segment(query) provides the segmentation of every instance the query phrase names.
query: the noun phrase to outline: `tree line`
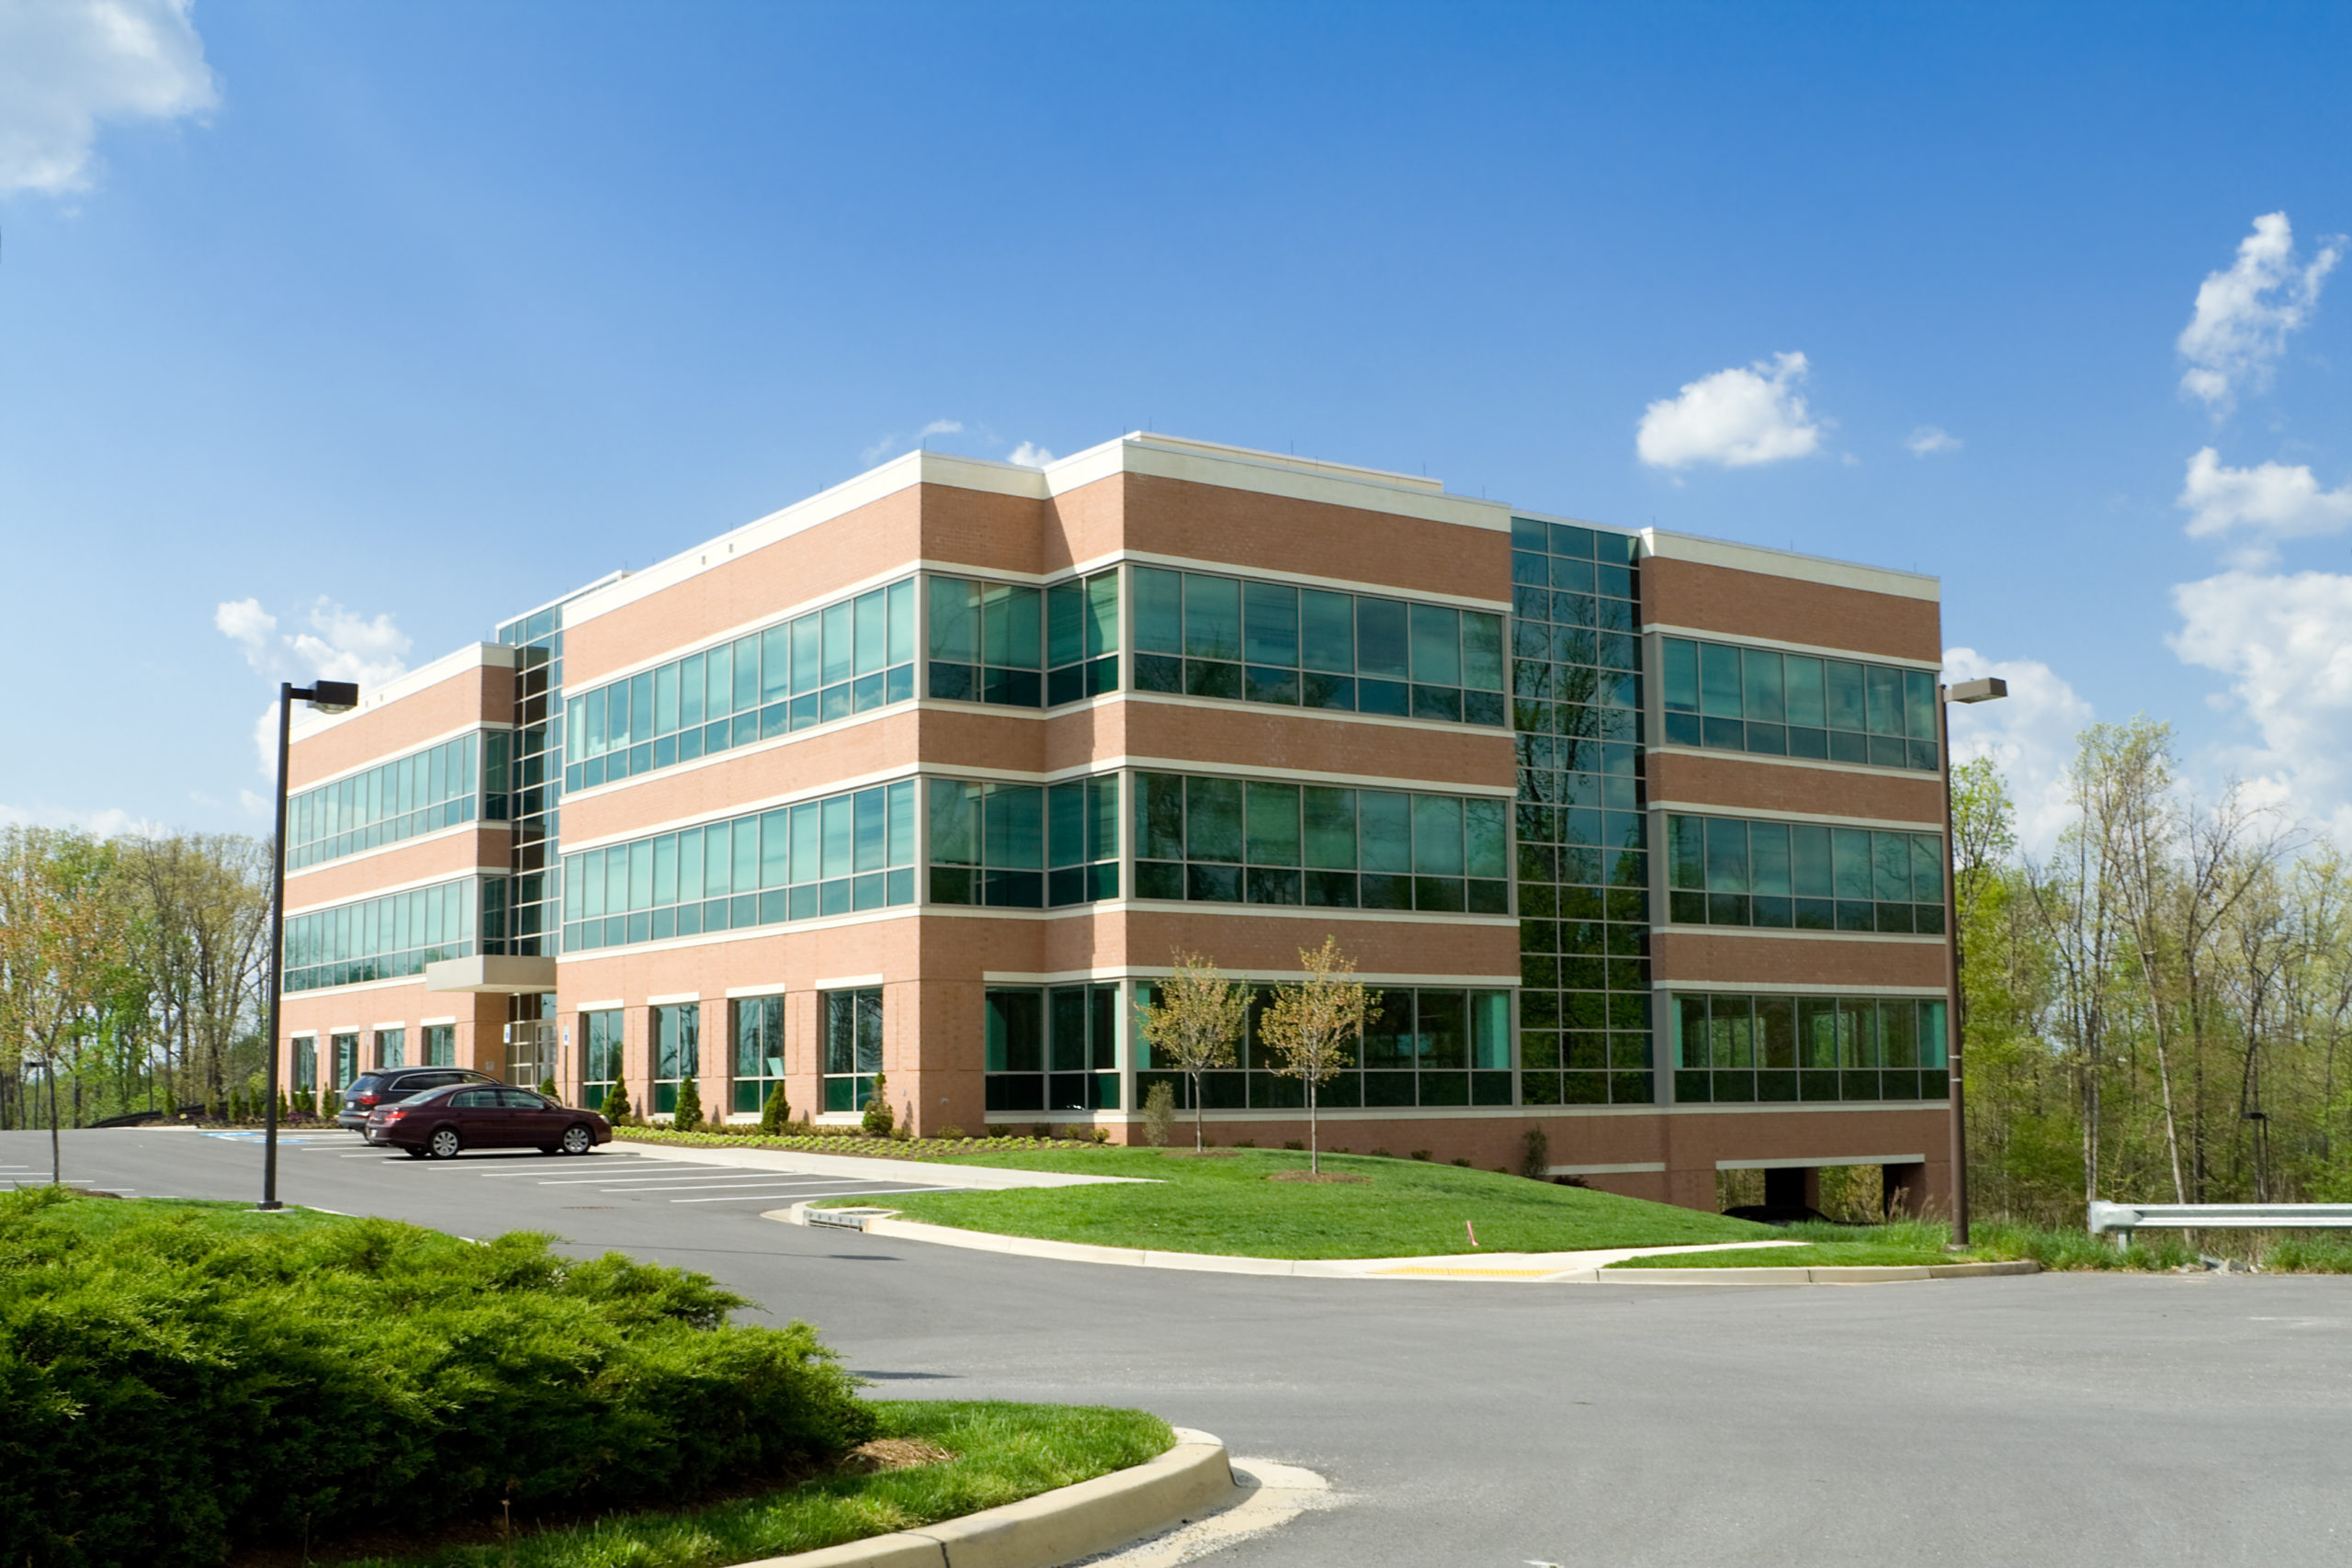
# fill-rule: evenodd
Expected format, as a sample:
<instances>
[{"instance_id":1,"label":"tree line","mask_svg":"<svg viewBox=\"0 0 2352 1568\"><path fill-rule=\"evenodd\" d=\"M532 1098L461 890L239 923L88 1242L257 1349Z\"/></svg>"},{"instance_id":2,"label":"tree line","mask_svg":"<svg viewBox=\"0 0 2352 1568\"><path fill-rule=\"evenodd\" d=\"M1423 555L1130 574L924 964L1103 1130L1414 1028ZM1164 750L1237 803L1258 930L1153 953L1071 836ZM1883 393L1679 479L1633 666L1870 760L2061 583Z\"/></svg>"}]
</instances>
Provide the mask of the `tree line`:
<instances>
[{"instance_id":1,"label":"tree line","mask_svg":"<svg viewBox=\"0 0 2352 1568\"><path fill-rule=\"evenodd\" d=\"M2198 1202L2352 1200L2352 1086L2343 1056L2352 1028L2352 867L2338 846L2301 828L2278 806L2237 783L2201 799L2181 781L2170 726L2143 718L2084 730L2067 780L2067 822L2049 853L2022 852L2005 781L1986 760L1954 772L1954 840L1973 1197L1982 1213L2048 1224L2078 1223L2086 1200Z\"/></svg>"},{"instance_id":2,"label":"tree line","mask_svg":"<svg viewBox=\"0 0 2352 1568\"><path fill-rule=\"evenodd\" d=\"M262 1035L268 951L269 846L243 835L200 834L101 839L74 830L0 826L0 1127L77 1126L133 1111L226 1106L232 1095L250 1098L264 1063Z\"/></svg>"}]
</instances>

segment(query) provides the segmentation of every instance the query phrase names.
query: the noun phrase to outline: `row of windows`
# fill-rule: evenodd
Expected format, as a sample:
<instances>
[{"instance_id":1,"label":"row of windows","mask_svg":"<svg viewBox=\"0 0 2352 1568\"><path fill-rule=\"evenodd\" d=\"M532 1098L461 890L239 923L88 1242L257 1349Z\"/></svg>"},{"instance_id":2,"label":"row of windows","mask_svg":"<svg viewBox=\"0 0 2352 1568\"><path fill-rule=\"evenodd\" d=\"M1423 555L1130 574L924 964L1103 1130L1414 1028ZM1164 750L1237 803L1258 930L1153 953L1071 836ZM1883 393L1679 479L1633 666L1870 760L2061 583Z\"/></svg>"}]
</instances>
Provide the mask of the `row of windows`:
<instances>
[{"instance_id":1,"label":"row of windows","mask_svg":"<svg viewBox=\"0 0 2352 1568\"><path fill-rule=\"evenodd\" d=\"M288 993L419 974L428 963L473 954L480 909L493 886L503 896L503 877L470 877L292 917L285 922L284 989Z\"/></svg>"},{"instance_id":2,"label":"row of windows","mask_svg":"<svg viewBox=\"0 0 2352 1568\"><path fill-rule=\"evenodd\" d=\"M1118 576L1115 569L1041 589L936 575L929 578L928 693L932 697L1028 707L1072 703L1116 689L1119 638Z\"/></svg>"},{"instance_id":3,"label":"row of windows","mask_svg":"<svg viewBox=\"0 0 2352 1568\"><path fill-rule=\"evenodd\" d=\"M1845 931L1941 933L1943 930L1943 845L1937 834L1838 828L1669 814L1668 917L1679 923Z\"/></svg>"},{"instance_id":4,"label":"row of windows","mask_svg":"<svg viewBox=\"0 0 2352 1568\"><path fill-rule=\"evenodd\" d=\"M1049 987L990 987L985 995L985 1108L991 1111L1080 1111L1119 1109L1120 1087L1116 1058L1118 985L1113 983Z\"/></svg>"},{"instance_id":5,"label":"row of windows","mask_svg":"<svg viewBox=\"0 0 2352 1568\"><path fill-rule=\"evenodd\" d=\"M1137 773L1135 784L1136 896L1139 897L1500 914L1509 908L1509 830L1506 804L1500 800L1261 783L1176 774Z\"/></svg>"},{"instance_id":6,"label":"row of windows","mask_svg":"<svg viewBox=\"0 0 2352 1568\"><path fill-rule=\"evenodd\" d=\"M568 704L568 789L589 787L912 698L916 581L910 578L572 697Z\"/></svg>"},{"instance_id":7,"label":"row of windows","mask_svg":"<svg viewBox=\"0 0 2352 1568\"><path fill-rule=\"evenodd\" d=\"M782 996L740 998L725 1004L731 1015L730 1089L729 1107L735 1112L757 1112L764 1107L770 1091L784 1080ZM685 1076L700 1074L701 1010L699 1002L654 1007L649 1020L652 1042L651 1106L658 1114L675 1111L677 1086ZM582 1103L597 1108L622 1077L624 1035L622 1010L605 1010L582 1015L580 1067Z\"/></svg>"},{"instance_id":8,"label":"row of windows","mask_svg":"<svg viewBox=\"0 0 2352 1568\"><path fill-rule=\"evenodd\" d=\"M410 1061L406 1028L379 1029L372 1032L372 1049L364 1064L361 1058L361 1037L357 1031L331 1034L327 1065L329 1077L323 1087L332 1089L344 1089L366 1070L411 1066L455 1066L456 1057L456 1030L453 1024L424 1025L419 1032L419 1055ZM321 1089L319 1043L316 1035L292 1036L292 1083L297 1091L312 1091Z\"/></svg>"},{"instance_id":9,"label":"row of windows","mask_svg":"<svg viewBox=\"0 0 2352 1568\"><path fill-rule=\"evenodd\" d=\"M1942 999L1678 994L1671 1009L1676 1100L1682 1102L1736 1102L1942 1099L1947 1094L1945 1005Z\"/></svg>"},{"instance_id":10,"label":"row of windows","mask_svg":"<svg viewBox=\"0 0 2352 1568\"><path fill-rule=\"evenodd\" d=\"M1662 680L1667 743L1925 771L1937 770L1935 678L1929 671L1670 637L1662 639Z\"/></svg>"},{"instance_id":11,"label":"row of windows","mask_svg":"<svg viewBox=\"0 0 2352 1568\"><path fill-rule=\"evenodd\" d=\"M1516 517L1512 519L1512 549L1571 559L1591 558L1603 567L1630 563L1638 558L1640 536L1568 524Z\"/></svg>"},{"instance_id":12,"label":"row of windows","mask_svg":"<svg viewBox=\"0 0 2352 1568\"><path fill-rule=\"evenodd\" d=\"M930 780L930 897L933 902L1020 908L1058 907L1118 897L1118 780L1114 774L1045 786L946 780Z\"/></svg>"},{"instance_id":13,"label":"row of windows","mask_svg":"<svg viewBox=\"0 0 2352 1568\"><path fill-rule=\"evenodd\" d=\"M907 904L915 900L915 781L909 780L564 857L565 948L576 951Z\"/></svg>"},{"instance_id":14,"label":"row of windows","mask_svg":"<svg viewBox=\"0 0 2352 1568\"><path fill-rule=\"evenodd\" d=\"M1378 1016L1367 1023L1358 1061L1317 1089L1317 1104L1328 1109L1512 1104L1509 992L1500 990L1394 987L1378 992ZM1204 1109L1281 1109L1305 1106L1304 1080L1282 1076L1262 1035L1262 1020L1275 995L1272 987L1256 987L1234 1069L1203 1073L1199 1101ZM1157 1082L1172 1085L1181 1110L1193 1107L1190 1075L1178 1073L1138 1045L1136 1092L1141 1097ZM1149 1006L1157 987L1137 986L1137 1007Z\"/></svg>"},{"instance_id":15,"label":"row of windows","mask_svg":"<svg viewBox=\"0 0 2352 1568\"><path fill-rule=\"evenodd\" d=\"M1136 689L1275 705L1500 726L1505 720L1501 615L1438 605L1208 574L1138 567L1133 569Z\"/></svg>"},{"instance_id":16,"label":"row of windows","mask_svg":"<svg viewBox=\"0 0 2352 1568\"><path fill-rule=\"evenodd\" d=\"M504 730L468 734L290 797L288 802L287 863L289 872L481 818L498 821L507 817L507 761L509 736Z\"/></svg>"}]
</instances>

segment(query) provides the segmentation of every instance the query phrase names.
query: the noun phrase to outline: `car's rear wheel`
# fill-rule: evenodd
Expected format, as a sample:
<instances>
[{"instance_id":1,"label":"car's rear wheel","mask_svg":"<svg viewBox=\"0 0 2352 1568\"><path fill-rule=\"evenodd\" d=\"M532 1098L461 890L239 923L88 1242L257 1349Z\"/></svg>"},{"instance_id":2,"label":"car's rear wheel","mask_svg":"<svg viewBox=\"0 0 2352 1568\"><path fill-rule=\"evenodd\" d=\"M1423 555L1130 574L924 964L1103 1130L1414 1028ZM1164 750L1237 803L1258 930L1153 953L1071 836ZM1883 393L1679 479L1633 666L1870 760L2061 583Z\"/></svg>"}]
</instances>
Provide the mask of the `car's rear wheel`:
<instances>
[{"instance_id":1,"label":"car's rear wheel","mask_svg":"<svg viewBox=\"0 0 2352 1568\"><path fill-rule=\"evenodd\" d=\"M445 1126L435 1131L428 1139L427 1149L432 1157L444 1159L454 1158L463 1147L463 1139L455 1128Z\"/></svg>"},{"instance_id":2,"label":"car's rear wheel","mask_svg":"<svg viewBox=\"0 0 2352 1568\"><path fill-rule=\"evenodd\" d=\"M592 1131L586 1125L575 1124L564 1130L560 1145L562 1153L572 1156L585 1155L593 1148L594 1142Z\"/></svg>"}]
</instances>

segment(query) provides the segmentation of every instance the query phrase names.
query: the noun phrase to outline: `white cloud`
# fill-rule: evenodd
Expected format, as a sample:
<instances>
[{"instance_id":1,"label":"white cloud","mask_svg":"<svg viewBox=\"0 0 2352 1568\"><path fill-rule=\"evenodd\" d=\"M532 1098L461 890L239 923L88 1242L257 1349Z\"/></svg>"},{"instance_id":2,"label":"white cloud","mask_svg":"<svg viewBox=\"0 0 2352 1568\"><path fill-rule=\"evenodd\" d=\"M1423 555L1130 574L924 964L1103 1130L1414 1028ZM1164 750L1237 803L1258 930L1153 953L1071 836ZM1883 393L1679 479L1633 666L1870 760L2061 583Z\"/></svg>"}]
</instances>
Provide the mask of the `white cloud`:
<instances>
[{"instance_id":1,"label":"white cloud","mask_svg":"<svg viewBox=\"0 0 2352 1568\"><path fill-rule=\"evenodd\" d=\"M959 421L944 419L933 421L922 427L915 434L918 441L938 434L962 434L966 426Z\"/></svg>"},{"instance_id":2,"label":"white cloud","mask_svg":"<svg viewBox=\"0 0 2352 1568\"><path fill-rule=\"evenodd\" d=\"M920 427L910 439L895 431L888 434L861 450L860 461L870 466L910 444L920 445L933 435L964 434L967 426L959 420L935 419Z\"/></svg>"},{"instance_id":3,"label":"white cloud","mask_svg":"<svg viewBox=\"0 0 2352 1568\"><path fill-rule=\"evenodd\" d=\"M1924 457L1931 455L1960 450L1964 444L1939 427L1929 424L1923 424L1915 428L1902 444L1915 457Z\"/></svg>"},{"instance_id":4,"label":"white cloud","mask_svg":"<svg viewBox=\"0 0 2352 1568\"><path fill-rule=\"evenodd\" d=\"M2326 820L2338 838L2352 841L2352 760L2344 739L2352 733L2352 576L2312 571L2285 575L2233 571L2175 587L2173 596L2183 625L2167 641L2183 661L2228 675L2232 696L2259 739L2228 759L2267 799L2287 799L2301 814Z\"/></svg>"},{"instance_id":5,"label":"white cloud","mask_svg":"<svg viewBox=\"0 0 2352 1568\"><path fill-rule=\"evenodd\" d=\"M34 190L56 194L85 189L92 182L96 137L101 122L173 118L202 113L218 103L214 80L189 15L192 0L7 0L0 5L0 191Z\"/></svg>"},{"instance_id":6,"label":"white cloud","mask_svg":"<svg viewBox=\"0 0 2352 1568\"><path fill-rule=\"evenodd\" d=\"M2177 349L2190 366L2180 379L2183 392L2199 399L2218 415L2230 410L2241 390L2257 390L2267 386L2288 333L2304 325L2326 276L2342 256L2343 240L2326 242L2307 267L2295 268L2291 227L2283 210L2256 218L2231 268L2210 274L2198 290L2192 319L2177 339Z\"/></svg>"},{"instance_id":7,"label":"white cloud","mask_svg":"<svg viewBox=\"0 0 2352 1568\"><path fill-rule=\"evenodd\" d=\"M1988 756L2003 773L2016 808L2016 827L2022 845L2032 853L2047 853L2070 818L2067 771L2076 750L2076 736L2094 720L2092 705L2045 663L2035 660L1995 660L1968 647L1946 649L1943 677L1948 682L1995 675L2007 682L2008 697L1993 703L1952 705L1950 716L1954 763Z\"/></svg>"},{"instance_id":8,"label":"white cloud","mask_svg":"<svg viewBox=\"0 0 2352 1568\"><path fill-rule=\"evenodd\" d=\"M2200 448L2188 461L2183 490L2175 505L2191 513L2187 531L2193 537L2228 536L2233 529L2243 527L2254 536L2234 544L2233 564L2247 567L2262 567L2276 559L2276 540L2333 533L2352 525L2352 482L2331 491L2323 490L2309 466L2267 462L2247 469L2222 467L2214 447Z\"/></svg>"},{"instance_id":9,"label":"white cloud","mask_svg":"<svg viewBox=\"0 0 2352 1568\"><path fill-rule=\"evenodd\" d=\"M214 615L215 627L235 643L256 672L274 679L292 678L305 682L315 678L356 682L365 693L402 674L412 638L398 628L389 612L367 619L322 596L305 615L305 630L281 635L278 621L254 598L219 604ZM255 721L253 735L261 773L275 780L277 704L273 701Z\"/></svg>"},{"instance_id":10,"label":"white cloud","mask_svg":"<svg viewBox=\"0 0 2352 1568\"><path fill-rule=\"evenodd\" d=\"M1640 460L1655 468L1679 468L1704 462L1728 467L1751 466L1807 456L1820 448L1821 425L1814 421L1799 390L1810 369L1804 353L1784 353L1748 367L1727 368L1682 386L1677 397L1648 404L1636 434Z\"/></svg>"},{"instance_id":11,"label":"white cloud","mask_svg":"<svg viewBox=\"0 0 2352 1568\"><path fill-rule=\"evenodd\" d=\"M40 827L79 830L102 839L121 836L157 838L166 835L169 829L163 824L120 808L110 807L84 810L45 807L18 807L0 802L0 826Z\"/></svg>"},{"instance_id":12,"label":"white cloud","mask_svg":"<svg viewBox=\"0 0 2352 1568\"><path fill-rule=\"evenodd\" d=\"M1006 460L1012 464L1041 468L1056 461L1056 456L1049 450L1031 442L1024 441L1017 445Z\"/></svg>"}]
</instances>

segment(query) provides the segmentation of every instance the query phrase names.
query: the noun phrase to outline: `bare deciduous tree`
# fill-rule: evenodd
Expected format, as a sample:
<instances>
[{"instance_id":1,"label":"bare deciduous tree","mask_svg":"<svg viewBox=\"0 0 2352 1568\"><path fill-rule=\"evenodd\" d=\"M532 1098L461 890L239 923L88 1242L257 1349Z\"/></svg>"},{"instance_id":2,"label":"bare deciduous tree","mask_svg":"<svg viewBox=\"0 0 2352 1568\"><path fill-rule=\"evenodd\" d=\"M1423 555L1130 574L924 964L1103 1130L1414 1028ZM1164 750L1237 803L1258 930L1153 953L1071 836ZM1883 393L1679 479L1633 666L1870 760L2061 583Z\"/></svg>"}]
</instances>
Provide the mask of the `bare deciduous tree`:
<instances>
[{"instance_id":1,"label":"bare deciduous tree","mask_svg":"<svg viewBox=\"0 0 2352 1568\"><path fill-rule=\"evenodd\" d=\"M1306 981L1281 984L1260 1025L1261 1037L1276 1057L1278 1073L1303 1079L1309 1122L1310 1169L1319 1175L1319 1141L1317 1114L1318 1087L1352 1064L1366 1025L1379 1017L1379 995L1368 992L1355 973L1355 963L1340 953L1335 939L1328 934L1320 949L1299 951Z\"/></svg>"},{"instance_id":2,"label":"bare deciduous tree","mask_svg":"<svg viewBox=\"0 0 2352 1568\"><path fill-rule=\"evenodd\" d=\"M1203 1146L1201 1077L1205 1071L1232 1065L1247 1015L1249 988L1226 977L1215 962L1197 953L1176 953L1174 973L1157 985L1155 998L1140 1016L1138 1029L1157 1062L1188 1075L1195 1113L1195 1150Z\"/></svg>"}]
</instances>

